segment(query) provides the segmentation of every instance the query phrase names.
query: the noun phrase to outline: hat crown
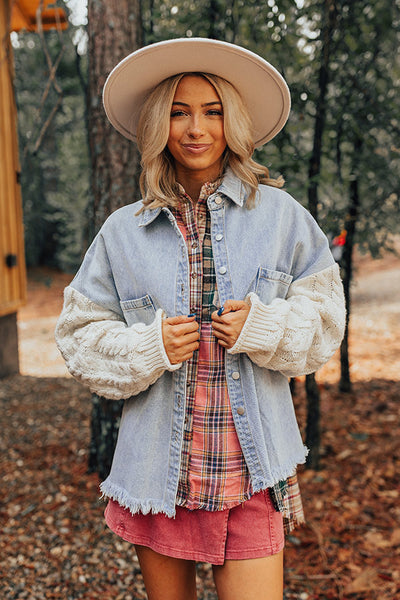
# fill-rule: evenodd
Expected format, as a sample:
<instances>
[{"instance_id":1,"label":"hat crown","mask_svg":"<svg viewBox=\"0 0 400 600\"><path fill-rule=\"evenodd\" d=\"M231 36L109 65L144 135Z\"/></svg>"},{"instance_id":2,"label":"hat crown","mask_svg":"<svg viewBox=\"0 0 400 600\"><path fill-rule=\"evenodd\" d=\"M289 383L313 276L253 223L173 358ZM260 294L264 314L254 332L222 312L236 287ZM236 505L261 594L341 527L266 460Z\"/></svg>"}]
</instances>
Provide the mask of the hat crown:
<instances>
[{"instance_id":1,"label":"hat crown","mask_svg":"<svg viewBox=\"0 0 400 600\"><path fill-rule=\"evenodd\" d=\"M118 63L108 76L103 91L103 102L107 116L114 127L128 139L136 140L136 129L142 107L146 97L162 80L179 73L192 72L204 72L222 77L230 82L238 91L246 105L253 123L254 139L255 146L260 146L273 138L282 128L286 122L290 111L290 94L286 82L277 70L268 62L253 52L240 46L223 41L204 38L177 38L156 43L136 50Z\"/></svg>"}]
</instances>

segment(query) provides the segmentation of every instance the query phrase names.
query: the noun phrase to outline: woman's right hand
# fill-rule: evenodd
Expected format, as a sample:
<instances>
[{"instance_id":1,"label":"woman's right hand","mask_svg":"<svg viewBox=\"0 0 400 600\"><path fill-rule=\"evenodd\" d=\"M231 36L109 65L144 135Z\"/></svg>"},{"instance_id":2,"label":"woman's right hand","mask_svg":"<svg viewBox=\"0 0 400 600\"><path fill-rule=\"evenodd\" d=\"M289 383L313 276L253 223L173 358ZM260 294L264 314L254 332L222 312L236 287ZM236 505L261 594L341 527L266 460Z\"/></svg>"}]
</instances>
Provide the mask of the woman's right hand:
<instances>
[{"instance_id":1,"label":"woman's right hand","mask_svg":"<svg viewBox=\"0 0 400 600\"><path fill-rule=\"evenodd\" d=\"M162 334L165 351L171 364L177 364L190 359L199 346L199 340L200 336L198 323L195 321L195 317L183 316L168 317L162 321Z\"/></svg>"}]
</instances>

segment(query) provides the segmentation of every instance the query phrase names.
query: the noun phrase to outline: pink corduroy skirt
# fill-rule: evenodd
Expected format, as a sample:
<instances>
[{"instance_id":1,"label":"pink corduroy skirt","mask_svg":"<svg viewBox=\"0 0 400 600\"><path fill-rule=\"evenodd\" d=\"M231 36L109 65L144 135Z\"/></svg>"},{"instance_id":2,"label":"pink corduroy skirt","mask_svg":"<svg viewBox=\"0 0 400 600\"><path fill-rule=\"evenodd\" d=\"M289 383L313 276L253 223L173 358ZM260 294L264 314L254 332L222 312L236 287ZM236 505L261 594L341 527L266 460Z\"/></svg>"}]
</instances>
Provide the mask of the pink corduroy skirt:
<instances>
[{"instance_id":1,"label":"pink corduroy skirt","mask_svg":"<svg viewBox=\"0 0 400 600\"><path fill-rule=\"evenodd\" d=\"M269 556L280 552L284 546L283 516L275 510L267 490L255 494L247 501L230 509L220 511L190 510L177 506L175 518L169 518L163 514L132 514L113 500L109 501L105 511L105 519L109 528L121 538L134 544L148 547L161 554L177 558L220 565L226 560L242 560Z\"/></svg>"}]
</instances>

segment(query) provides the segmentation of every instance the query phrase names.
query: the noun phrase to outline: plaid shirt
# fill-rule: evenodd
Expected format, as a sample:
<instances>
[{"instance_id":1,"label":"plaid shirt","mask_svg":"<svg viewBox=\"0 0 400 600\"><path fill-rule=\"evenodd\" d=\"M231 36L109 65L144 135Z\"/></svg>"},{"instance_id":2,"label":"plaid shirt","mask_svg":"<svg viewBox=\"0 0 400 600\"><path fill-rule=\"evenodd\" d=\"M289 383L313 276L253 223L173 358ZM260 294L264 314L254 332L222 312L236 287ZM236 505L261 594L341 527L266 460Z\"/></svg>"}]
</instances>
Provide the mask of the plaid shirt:
<instances>
[{"instance_id":1,"label":"plaid shirt","mask_svg":"<svg viewBox=\"0 0 400 600\"><path fill-rule=\"evenodd\" d=\"M233 422L225 375L224 349L220 346L212 332L211 314L219 305L210 234L210 221L206 202L209 195L217 189L219 182L203 185L198 201L194 203L182 192L179 210L174 211L178 225L187 242L191 277L190 294L190 312L195 314L200 327L200 347L187 365L187 391L185 423L180 476L178 488L177 504L190 509L220 510L232 507L250 498L251 494L250 478Z\"/></svg>"},{"instance_id":2,"label":"plaid shirt","mask_svg":"<svg viewBox=\"0 0 400 600\"><path fill-rule=\"evenodd\" d=\"M179 485L176 503L189 509L221 510L235 506L250 498L252 491L250 479L233 421L225 375L224 349L220 346L212 332L211 315L219 306L210 232L211 219L207 207L207 197L218 188L220 181L203 184L198 201L193 203L181 187L179 208L173 210L179 228L186 241L188 251L191 277L190 294L190 312L195 315L200 327L200 346L187 365L187 383L186 414ZM271 497L276 509L283 513L286 532L291 531L296 524L304 521L299 488L296 475L270 489Z\"/></svg>"},{"instance_id":3,"label":"plaid shirt","mask_svg":"<svg viewBox=\"0 0 400 600\"><path fill-rule=\"evenodd\" d=\"M271 499L274 505L275 509L283 514L284 529L286 534L290 533L297 525L302 525L305 521L304 514L299 486L296 473L287 479L279 482L269 489Z\"/></svg>"}]
</instances>

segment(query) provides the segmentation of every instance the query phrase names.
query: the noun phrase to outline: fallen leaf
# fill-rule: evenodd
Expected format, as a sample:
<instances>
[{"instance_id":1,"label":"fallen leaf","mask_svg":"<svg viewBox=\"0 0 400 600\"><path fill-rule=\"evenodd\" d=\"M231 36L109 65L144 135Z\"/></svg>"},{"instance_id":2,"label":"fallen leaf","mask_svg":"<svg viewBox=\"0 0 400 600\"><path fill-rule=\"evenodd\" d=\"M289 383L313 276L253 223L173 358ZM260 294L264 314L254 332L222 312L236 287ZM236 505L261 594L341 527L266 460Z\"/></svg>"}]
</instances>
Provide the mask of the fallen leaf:
<instances>
[{"instance_id":1,"label":"fallen leaf","mask_svg":"<svg viewBox=\"0 0 400 600\"><path fill-rule=\"evenodd\" d=\"M384 537L382 533L374 531L370 531L364 536L364 541L366 545L372 548L387 548L392 545L390 539Z\"/></svg>"},{"instance_id":2,"label":"fallen leaf","mask_svg":"<svg viewBox=\"0 0 400 600\"><path fill-rule=\"evenodd\" d=\"M374 589L374 587L378 578L378 571L374 568L370 567L365 569L361 574L348 585L345 587L344 592L346 594L354 594Z\"/></svg>"}]
</instances>

